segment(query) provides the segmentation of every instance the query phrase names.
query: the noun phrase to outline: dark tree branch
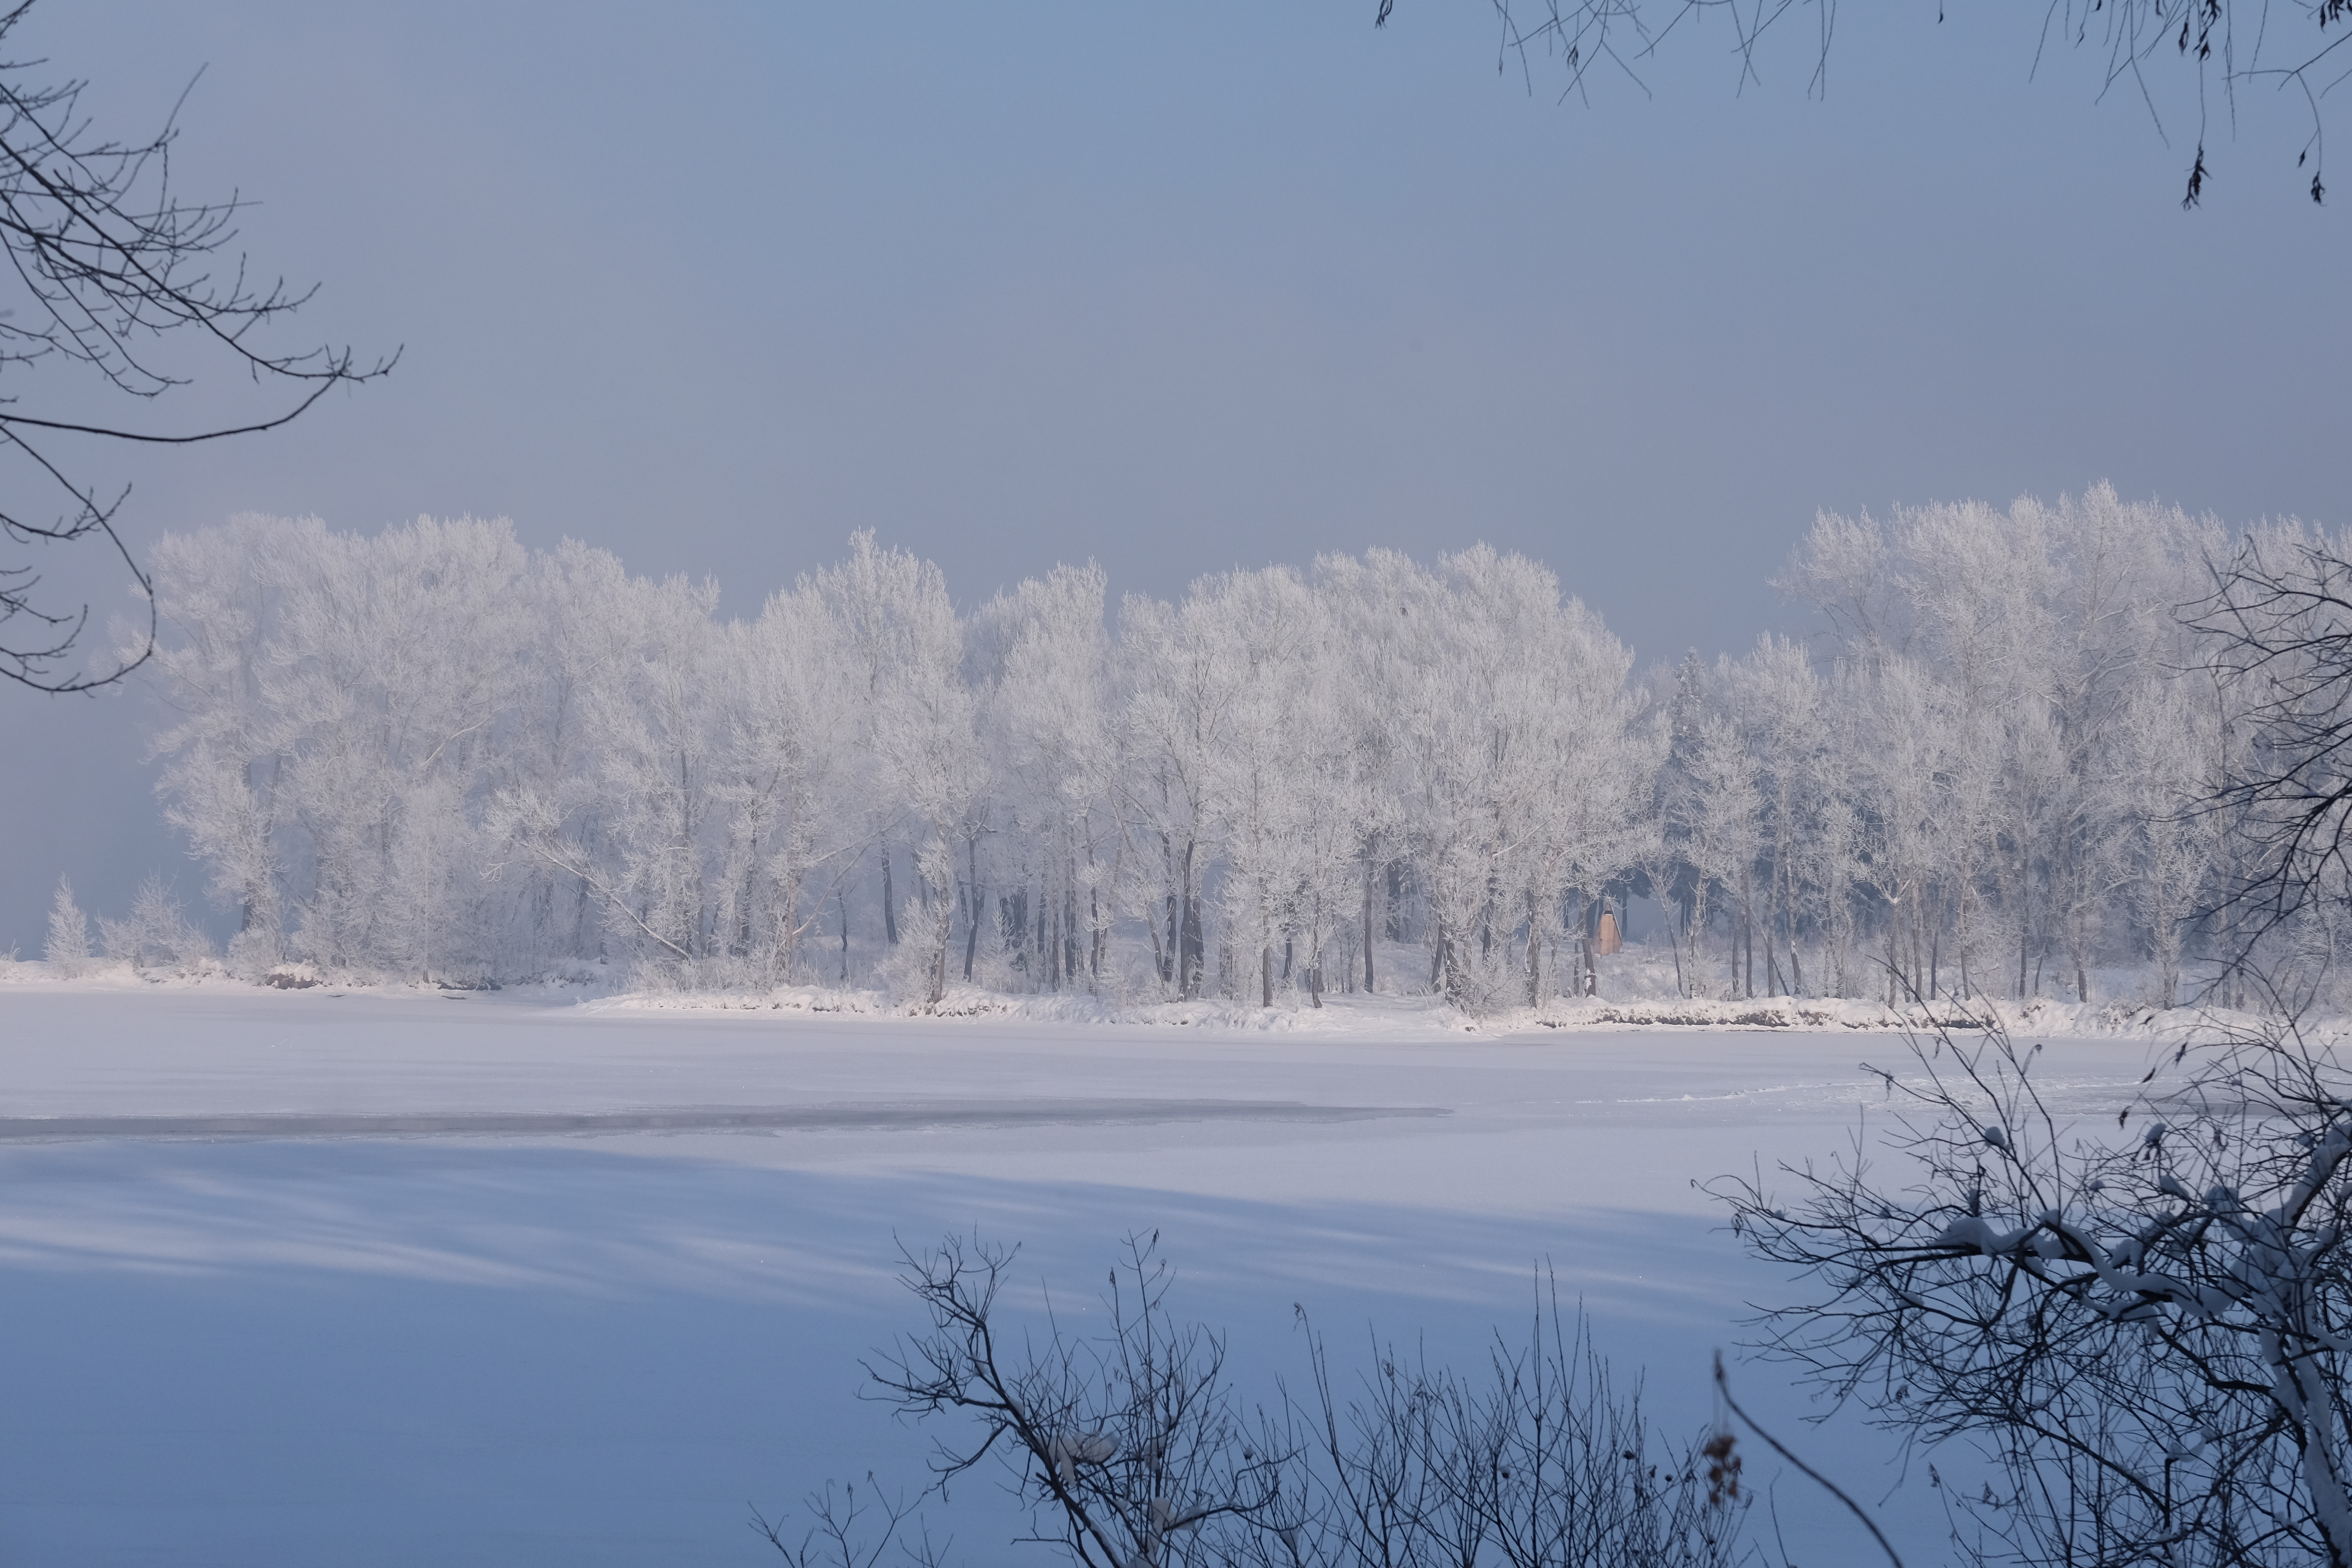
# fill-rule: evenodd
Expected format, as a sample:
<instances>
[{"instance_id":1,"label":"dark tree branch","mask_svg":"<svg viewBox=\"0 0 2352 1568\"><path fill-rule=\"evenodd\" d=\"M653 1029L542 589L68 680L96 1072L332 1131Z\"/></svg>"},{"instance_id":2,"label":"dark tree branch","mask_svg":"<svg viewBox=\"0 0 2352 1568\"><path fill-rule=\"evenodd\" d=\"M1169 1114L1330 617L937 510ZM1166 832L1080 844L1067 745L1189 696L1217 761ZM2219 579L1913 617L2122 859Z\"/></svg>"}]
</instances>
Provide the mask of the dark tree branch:
<instances>
[{"instance_id":1,"label":"dark tree branch","mask_svg":"<svg viewBox=\"0 0 2352 1568\"><path fill-rule=\"evenodd\" d=\"M2352 900L2352 565L2326 540L2294 541L2273 548L2272 556L2250 538L2227 563L2213 564L2214 592L2189 609L2193 624L2211 644L2210 662L2218 678L2239 688L2246 727L2242 754L2227 783L2193 809L2221 818L2244 850L2242 870L2227 896L2251 917L2235 958L2242 961L2255 942L2308 911Z\"/></svg>"},{"instance_id":2,"label":"dark tree branch","mask_svg":"<svg viewBox=\"0 0 2352 1568\"><path fill-rule=\"evenodd\" d=\"M179 104L155 136L131 144L97 137L78 108L82 81L40 82L33 75L40 61L0 60L0 248L31 310L0 313L0 375L47 361L83 367L113 394L150 401L194 379L147 356L185 340L265 385L284 384L297 395L284 413L183 434L150 433L111 422L51 418L16 411L20 396L0 395L0 448L24 458L60 508L42 521L16 504L0 506L0 534L21 543L62 544L101 534L128 567L148 605L147 623L106 670L77 670L67 665L89 624L89 608L51 609L36 595L41 578L31 565L0 567L0 676L46 692L86 691L121 680L152 653L155 626L151 585L116 527L128 485L105 502L31 433L175 447L273 430L302 416L333 387L377 380L395 366L399 353L363 364L348 347L273 353L256 345L255 331L301 309L317 291L249 286L244 258L221 280L209 268L234 243L244 198L189 203L174 195L169 168ZM5 41L32 8L29 0L0 13L0 41Z\"/></svg>"},{"instance_id":3,"label":"dark tree branch","mask_svg":"<svg viewBox=\"0 0 2352 1568\"><path fill-rule=\"evenodd\" d=\"M2211 175L2203 144L2217 100L2233 121L2238 90L2256 84L2299 92L2312 126L2296 163L2311 167L2310 197L2323 202L2324 98L2336 81L2325 74L2352 31L2352 3L2336 0L2050 0L2032 54L2035 75L2053 37L2073 47L2102 51L2100 98L2125 82L2136 89L2163 141L2170 146L2149 79L2150 68L2167 64L2190 79L2200 134L2182 205L2196 207ZM1603 65L1647 93L1636 67L1656 55L1670 36L1717 19L1729 26L1739 89L1762 82L1759 50L1793 13L1810 8L1815 17L1807 94L1825 94L1837 17L1836 0L1489 0L1499 27L1498 70L1516 58L1531 90L1538 64L1557 67L1563 76L1559 97L1586 97L1593 68ZM1395 0L1378 0L1374 26L1384 26L1394 14ZM2273 27L2273 13L2299 14L2303 27Z\"/></svg>"},{"instance_id":4,"label":"dark tree branch","mask_svg":"<svg viewBox=\"0 0 2352 1568\"><path fill-rule=\"evenodd\" d=\"M1732 1395L1720 1352L1714 1358L1713 1378L1719 1394L1727 1409L1791 1466L1824 1489L1852 1512L1864 1525L1895 1568L1905 1568L1899 1555L1867 1512L1843 1490L1810 1466L1748 1415Z\"/></svg>"},{"instance_id":5,"label":"dark tree branch","mask_svg":"<svg viewBox=\"0 0 2352 1568\"><path fill-rule=\"evenodd\" d=\"M1831 1168L1783 1167L1799 1197L1779 1202L1758 1178L1714 1184L1751 1250L1819 1282L1817 1300L1764 1315L1765 1346L1836 1401L1857 1400L1884 1426L1930 1444L1964 1436L1985 1449L2010 1479L2010 1494L1958 1501L1980 1530L1973 1557L2027 1563L2253 1564L2352 1562L2352 1439L2347 1436L2346 1356L2352 1353L2352 1275L2343 1246L2352 1210L2352 1077L2287 1024L2263 1037L2216 1037L2193 1058L2184 1046L2168 1065L2186 1070L2123 1109L2113 1142L2076 1130L2044 1101L2033 1077L2038 1054L1993 1029L1979 1046L1940 1036L1915 1041L1907 1070L1872 1069L1899 1109L1888 1146L1912 1167L1907 1185L1880 1177L1864 1143Z\"/></svg>"}]
</instances>

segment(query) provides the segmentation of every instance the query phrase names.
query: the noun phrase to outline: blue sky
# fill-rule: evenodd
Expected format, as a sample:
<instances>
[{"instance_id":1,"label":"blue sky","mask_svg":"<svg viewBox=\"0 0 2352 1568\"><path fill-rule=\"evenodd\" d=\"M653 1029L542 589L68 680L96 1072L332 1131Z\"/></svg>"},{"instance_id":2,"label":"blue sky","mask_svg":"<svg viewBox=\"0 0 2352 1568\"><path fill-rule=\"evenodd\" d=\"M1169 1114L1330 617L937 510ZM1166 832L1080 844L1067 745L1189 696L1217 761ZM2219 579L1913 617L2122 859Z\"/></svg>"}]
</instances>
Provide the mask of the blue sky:
<instances>
[{"instance_id":1,"label":"blue sky","mask_svg":"<svg viewBox=\"0 0 2352 1568\"><path fill-rule=\"evenodd\" d=\"M174 175L186 192L254 196L243 242L264 268L325 285L286 339L406 347L398 373L270 436L123 462L133 542L259 509L370 531L421 513L510 516L528 542L583 537L647 573L712 574L740 614L863 528L939 560L967 603L1062 560L1099 559L1117 590L1173 595L1199 573L1384 543L1426 554L1483 540L1542 557L1649 662L1804 625L1765 583L1817 510L2080 489L2095 480L2243 521L2275 513L2352 523L2346 447L2347 217L2303 197L2298 110L2261 93L2205 129L2215 179L2197 213L2177 204L2197 130L2194 103L2172 91L2161 133L2135 100L2098 100L2100 57L2059 47L2036 65L2033 16L1929 1L1840 11L1826 94L1811 95L1813 13L1800 11L1744 86L1724 27L1698 28L1582 103L1505 63L1486 0L1410 0L1376 33L1371 0L1275 5L186 6L89 1L36 13L10 45L94 82L86 106L107 130L146 131L195 71ZM153 710L143 694L67 704L8 691L0 789L15 827L0 854L0 947L38 952L41 911L61 871L110 910L152 867L199 882L157 820L140 752ZM179 428L247 408L243 388L210 382L153 411ZM102 614L122 605L116 572L84 583Z\"/></svg>"}]
</instances>

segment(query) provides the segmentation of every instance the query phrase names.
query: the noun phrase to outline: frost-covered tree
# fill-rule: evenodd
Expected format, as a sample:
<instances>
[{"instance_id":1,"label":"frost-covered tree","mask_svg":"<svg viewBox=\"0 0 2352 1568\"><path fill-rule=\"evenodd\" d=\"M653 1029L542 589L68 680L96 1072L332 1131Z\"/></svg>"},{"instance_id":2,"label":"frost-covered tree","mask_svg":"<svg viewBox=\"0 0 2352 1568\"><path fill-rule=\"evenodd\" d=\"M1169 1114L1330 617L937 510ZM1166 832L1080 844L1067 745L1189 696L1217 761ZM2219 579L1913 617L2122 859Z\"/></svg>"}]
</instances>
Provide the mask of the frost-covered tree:
<instances>
[{"instance_id":1,"label":"frost-covered tree","mask_svg":"<svg viewBox=\"0 0 2352 1568\"><path fill-rule=\"evenodd\" d=\"M1801 994L1806 988L1798 931L1811 911L1832 895L1812 885L1822 868L1803 852L1806 842L1823 836L1821 753L1826 737L1822 721L1823 693L1819 673L1803 649L1792 641L1767 636L1750 658L1735 667L1734 679L1746 689L1737 705L1748 715L1764 808L1762 858L1756 876L1760 920L1751 925L1749 959L1752 964L1753 931L1759 924L1765 937L1765 983L1772 994Z\"/></svg>"},{"instance_id":2,"label":"frost-covered tree","mask_svg":"<svg viewBox=\"0 0 2352 1568\"><path fill-rule=\"evenodd\" d=\"M1398 702L1392 731L1398 797L1416 879L1429 903L1433 982L1459 1005L1478 1007L1532 997L1540 988L1541 940L1559 931L1570 891L1592 889L1634 862L1647 732L1635 727L1636 703L1625 689L1632 656L1579 601L1562 599L1556 577L1534 562L1481 548L1442 559L1435 572L1391 565L1392 683Z\"/></svg>"},{"instance_id":3,"label":"frost-covered tree","mask_svg":"<svg viewBox=\"0 0 2352 1568\"><path fill-rule=\"evenodd\" d=\"M219 529L191 535L167 535L152 551L159 624L165 633L153 653L154 672L175 714L152 748L164 759L157 787L166 801L166 820L187 836L193 855L208 867L211 895L237 916L228 952L232 968L249 974L263 972L284 957L287 879L278 788L293 732L278 696L275 613L282 584L321 552L325 530L314 518L292 521L244 513Z\"/></svg>"},{"instance_id":4,"label":"frost-covered tree","mask_svg":"<svg viewBox=\"0 0 2352 1568\"><path fill-rule=\"evenodd\" d=\"M886 842L902 838L912 850L917 894L898 918L911 935L916 968L915 988L929 1007L944 995L956 914L957 859L989 790L984 754L977 741L972 694L963 677L963 633L939 568L903 551L880 548L868 531L854 536L848 560L814 574L811 586L835 618L862 707L858 745L872 759L877 826Z\"/></svg>"},{"instance_id":5,"label":"frost-covered tree","mask_svg":"<svg viewBox=\"0 0 2352 1568\"><path fill-rule=\"evenodd\" d=\"M1334 554L1319 557L1315 567L1316 592L1328 619L1328 700L1343 733L1346 828L1353 860L1349 874L1360 894L1358 920L1364 990L1377 989L1377 942L1405 936L1402 892L1412 848L1404 797L1403 748L1395 719L1416 667L1415 650L1423 639L1410 617L1416 603L1426 608L1419 569L1400 552L1375 549L1360 558Z\"/></svg>"},{"instance_id":6,"label":"frost-covered tree","mask_svg":"<svg viewBox=\"0 0 2352 1568\"><path fill-rule=\"evenodd\" d=\"M1757 860L1762 850L1764 799L1758 762L1735 721L1721 713L1710 713L1700 721L1696 742L1687 758L1687 786L1683 795L1684 852L1702 889L1720 888L1727 907L1730 951L1726 995L1753 994L1753 935ZM1742 936L1748 939L1748 953L1745 975L1740 962Z\"/></svg>"},{"instance_id":7,"label":"frost-covered tree","mask_svg":"<svg viewBox=\"0 0 2352 1568\"><path fill-rule=\"evenodd\" d=\"M1207 921L1202 889L1215 830L1213 776L1229 742L1228 728L1247 672L1247 662L1228 656L1211 591L1197 585L1181 606L1130 595L1122 607L1119 632L1120 680L1126 695L1119 721L1124 764L1119 797L1134 826L1142 916L1161 981L1181 997L1198 995L1207 977Z\"/></svg>"},{"instance_id":8,"label":"frost-covered tree","mask_svg":"<svg viewBox=\"0 0 2352 1568\"><path fill-rule=\"evenodd\" d=\"M281 576L270 660L275 704L288 726L277 786L279 808L304 828L312 868L299 893L297 952L330 967L383 967L426 976L477 976L506 934L505 904L478 873L489 853L478 832L479 763L489 751L531 627L520 607L527 557L504 523L423 520L370 539L316 532L302 570Z\"/></svg>"},{"instance_id":9,"label":"frost-covered tree","mask_svg":"<svg viewBox=\"0 0 2352 1568\"><path fill-rule=\"evenodd\" d=\"M1217 744L1206 754L1206 806L1223 868L1218 905L1244 972L1254 978L1261 1005L1272 1006L1277 963L1286 979L1308 884L1314 879L1308 824L1328 726L1322 721L1318 608L1304 583L1286 568L1235 574L1193 588L1203 605L1207 647L1229 671L1219 682L1231 691Z\"/></svg>"},{"instance_id":10,"label":"frost-covered tree","mask_svg":"<svg viewBox=\"0 0 2352 1568\"><path fill-rule=\"evenodd\" d=\"M560 960L602 956L611 883L599 856L611 848L600 785L602 736L596 726L597 699L625 653L613 609L630 587L625 569L613 554L566 540L553 551L532 556L523 597L532 628L510 687L515 710L500 722L501 743L486 757L484 825L496 849L497 875L509 879L520 906L512 949L499 957L507 973L541 973Z\"/></svg>"},{"instance_id":11,"label":"frost-covered tree","mask_svg":"<svg viewBox=\"0 0 2352 1568\"><path fill-rule=\"evenodd\" d=\"M964 900L971 909L982 910L992 888L1000 937L1034 981L1052 988L1100 983L1129 848L1117 809L1119 769L1110 644L1104 620L1108 582L1099 566L1081 567L1058 566L1045 578L1026 581L979 608L967 626L967 664L977 706L977 723L997 796L992 818L974 821L965 838ZM984 916L968 922L962 976L972 979ZM989 846L990 871L982 877L982 843Z\"/></svg>"},{"instance_id":12,"label":"frost-covered tree","mask_svg":"<svg viewBox=\"0 0 2352 1568\"><path fill-rule=\"evenodd\" d=\"M838 903L871 840L871 816L860 797L863 776L856 743L858 711L850 700L850 671L837 629L816 592L806 583L771 599L756 624L732 629L721 656L738 676L726 683L721 776L714 793L728 824L726 859L721 870L722 923L731 952L771 978L793 978L799 947L817 931L827 900Z\"/></svg>"},{"instance_id":13,"label":"frost-covered tree","mask_svg":"<svg viewBox=\"0 0 2352 1568\"><path fill-rule=\"evenodd\" d=\"M2123 720L2120 786L2130 794L2125 813L2133 831L2117 851L2126 868L2130 906L2144 931L2158 971L2156 1001L2168 1008L2176 1003L2192 922L2216 889L2212 874L2222 822L2216 814L2194 808L2221 786L2220 717L2211 687L2180 680L2141 692Z\"/></svg>"},{"instance_id":14,"label":"frost-covered tree","mask_svg":"<svg viewBox=\"0 0 2352 1568\"><path fill-rule=\"evenodd\" d=\"M198 972L212 957L212 942L188 918L179 900L160 874L151 873L140 885L127 916L119 921L100 917L100 942L109 957L128 963L142 973L152 970L182 973Z\"/></svg>"},{"instance_id":15,"label":"frost-covered tree","mask_svg":"<svg viewBox=\"0 0 2352 1568\"><path fill-rule=\"evenodd\" d=\"M89 971L92 957L88 917L76 902L68 880L60 878L49 914L43 956L52 973L61 978L78 978Z\"/></svg>"},{"instance_id":16,"label":"frost-covered tree","mask_svg":"<svg viewBox=\"0 0 2352 1568\"><path fill-rule=\"evenodd\" d=\"M168 635L158 670L177 720L158 737L167 811L210 868L211 893L239 915L231 962L251 973L291 953L331 966L474 977L509 963L519 912L512 889L481 875L497 858L483 835L482 807L497 779L492 761L514 751L523 650L537 641L527 557L504 524L423 521L372 539L331 534L316 522L250 518L158 546L158 607Z\"/></svg>"}]
</instances>

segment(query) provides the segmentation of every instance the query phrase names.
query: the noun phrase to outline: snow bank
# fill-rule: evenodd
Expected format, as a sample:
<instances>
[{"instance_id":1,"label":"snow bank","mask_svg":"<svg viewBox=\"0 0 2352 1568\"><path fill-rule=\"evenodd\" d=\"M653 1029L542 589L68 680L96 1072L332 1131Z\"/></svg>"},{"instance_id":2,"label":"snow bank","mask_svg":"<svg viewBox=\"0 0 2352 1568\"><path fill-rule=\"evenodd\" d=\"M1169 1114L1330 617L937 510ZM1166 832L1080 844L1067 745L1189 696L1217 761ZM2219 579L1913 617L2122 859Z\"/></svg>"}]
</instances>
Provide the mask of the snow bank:
<instances>
[{"instance_id":1,"label":"snow bank","mask_svg":"<svg viewBox=\"0 0 2352 1568\"><path fill-rule=\"evenodd\" d=\"M1319 1010L1302 1003L1268 1008L1223 997L1132 1004L1077 994L1005 994L971 985L950 989L938 1006L929 1009L879 991L795 986L764 991L684 992L633 992L583 1004L583 1009L599 1012L736 1011L951 1021L961 1020L1075 1026L1187 1026L1243 1033L1357 1034L1370 1032L1421 1037L1495 1033L1489 1025L1467 1017L1438 996L1329 995Z\"/></svg>"},{"instance_id":2,"label":"snow bank","mask_svg":"<svg viewBox=\"0 0 2352 1568\"><path fill-rule=\"evenodd\" d=\"M2021 1002L1981 998L1891 1007L1871 1000L1784 997L1735 1000L1700 998L1663 1000L1560 999L1485 1021L1490 1031L1509 1032L1526 1028L1614 1030L1652 1026L1734 1029L1766 1029L1976 1032L1998 1026L2015 1035L2164 1040L2257 1032L2277 1022L2253 1014L2218 1008L2186 1006L2167 1009L2134 1000L2086 1005L2036 999ZM2331 1016L2303 1021L2303 1034L2320 1044L2352 1042L2352 1017Z\"/></svg>"},{"instance_id":3,"label":"snow bank","mask_svg":"<svg viewBox=\"0 0 2352 1568\"><path fill-rule=\"evenodd\" d=\"M142 973L127 961L91 959L85 961L80 973L68 977L59 973L59 966L45 961L0 958L0 984L76 990L105 991L144 987L151 984L187 985L206 983L219 984L230 979L226 971L215 968L206 972L168 975Z\"/></svg>"},{"instance_id":4,"label":"snow bank","mask_svg":"<svg viewBox=\"0 0 2352 1568\"><path fill-rule=\"evenodd\" d=\"M1184 1002L1124 1003L1078 994L1013 994L970 986L950 991L935 1010L880 992L804 986L765 991L626 993L582 1005L598 1011L736 1011L1087 1026L1191 1026L1234 1032L1310 1034L1403 1033L1415 1037L1514 1035L1539 1030L1619 1032L1630 1027L1667 1029L1922 1032L1977 1032L1997 1024L2014 1034L2163 1041L2259 1030L2266 1021L2255 1015L2215 1008L2159 1008L2138 1001L2083 1005L2038 999L2022 1003L1983 999L1899 1007L1852 998L1552 998L1541 1005L1468 1016L1438 997L1327 994L1322 1008L1287 998L1271 1008L1216 996ZM2305 1020L2305 1035L2321 1043L2352 1042L2352 1017Z\"/></svg>"},{"instance_id":5,"label":"snow bank","mask_svg":"<svg viewBox=\"0 0 2352 1568\"><path fill-rule=\"evenodd\" d=\"M583 966L583 972L500 987L508 999L619 1014L759 1014L943 1023L964 1021L1079 1029L1100 1027L1194 1028L1223 1033L1315 1036L1398 1036L1415 1039L1650 1029L1973 1033L1995 1023L2018 1035L2164 1042L2258 1031L2267 1025L2259 1015L2211 1007L2161 1008L2138 1000L2093 1004L1983 999L1890 1007L1874 1001L1835 997L1683 998L1672 994L1549 999L1541 1005L1471 1016L1437 996L1328 993L1320 1009L1294 994L1281 994L1273 1008L1217 995L1185 1001L1126 1001L1081 994L1017 994L969 985L951 988L935 1009L880 989L804 985L712 990L626 989L606 971ZM433 994L464 987L318 972L306 965L282 965L258 979L237 978L218 966L171 974L102 960L89 972L68 980L41 962L0 959L0 984L47 990L103 992L164 988L323 990L335 994ZM2352 1016L2305 1019L2303 1034L2315 1044L2352 1046Z\"/></svg>"}]
</instances>

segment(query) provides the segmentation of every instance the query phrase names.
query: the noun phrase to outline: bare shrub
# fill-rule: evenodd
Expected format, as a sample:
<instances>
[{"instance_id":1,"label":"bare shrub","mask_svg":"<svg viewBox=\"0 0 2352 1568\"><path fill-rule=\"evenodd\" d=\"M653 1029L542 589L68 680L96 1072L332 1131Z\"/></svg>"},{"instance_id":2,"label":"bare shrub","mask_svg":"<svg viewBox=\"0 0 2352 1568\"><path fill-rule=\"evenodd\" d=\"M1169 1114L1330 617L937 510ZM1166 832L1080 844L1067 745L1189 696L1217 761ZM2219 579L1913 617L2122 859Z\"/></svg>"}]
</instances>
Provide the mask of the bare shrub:
<instances>
[{"instance_id":1,"label":"bare shrub","mask_svg":"<svg viewBox=\"0 0 2352 1568\"><path fill-rule=\"evenodd\" d=\"M1013 1329L1000 1308L1014 1250L953 1237L925 1253L906 1252L906 1284L925 1306L930 1326L868 1363L872 1393L911 1419L970 1418L935 1439L931 1489L937 1496L992 1456L1034 1524L1024 1540L1090 1568L1338 1568L1340 1564L1713 1568L1734 1562L1744 1504L1728 1433L1717 1433L1706 1449L1660 1442L1643 1417L1638 1393L1619 1393L1577 1318L1570 1327L1547 1289L1524 1347L1497 1336L1484 1377L1466 1377L1381 1351L1351 1395L1335 1383L1323 1340L1308 1328L1312 1394L1244 1413L1225 1378L1225 1341L1168 1312L1171 1275L1153 1235L1132 1237L1104 1296L1109 1328L1096 1339L1071 1334L1049 1310L1042 1333ZM822 1562L867 1568L905 1525L907 1506L835 1499L830 1487L808 1500L814 1522L798 1541L762 1519L756 1527L798 1568ZM927 1534L906 1555L920 1563L938 1560Z\"/></svg>"}]
</instances>

